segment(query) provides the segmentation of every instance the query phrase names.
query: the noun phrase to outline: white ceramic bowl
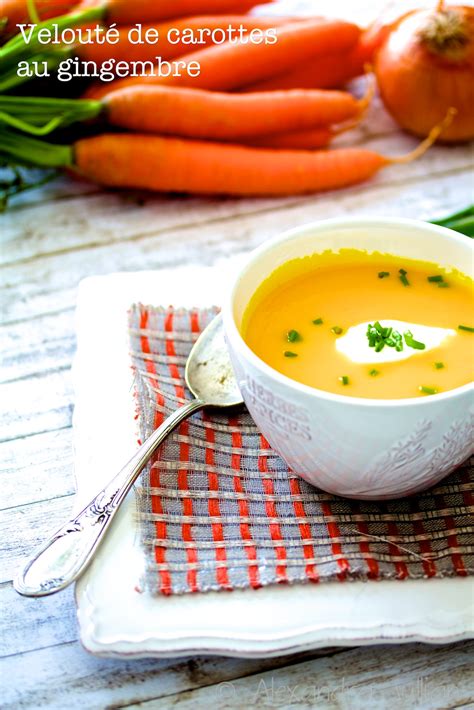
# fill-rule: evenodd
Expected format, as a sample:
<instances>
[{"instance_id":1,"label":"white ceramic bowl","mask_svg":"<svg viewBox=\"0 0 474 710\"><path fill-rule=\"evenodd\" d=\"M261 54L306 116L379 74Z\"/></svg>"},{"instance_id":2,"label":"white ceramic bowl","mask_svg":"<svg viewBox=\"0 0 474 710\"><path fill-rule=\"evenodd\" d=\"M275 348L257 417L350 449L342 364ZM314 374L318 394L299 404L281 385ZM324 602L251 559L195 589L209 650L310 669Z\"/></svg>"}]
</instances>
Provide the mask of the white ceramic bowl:
<instances>
[{"instance_id":1,"label":"white ceramic bowl","mask_svg":"<svg viewBox=\"0 0 474 710\"><path fill-rule=\"evenodd\" d=\"M231 356L245 402L254 420L271 445L286 461L293 471L314 485L334 494L361 499L379 499L406 496L431 486L451 472L474 451L473 440L474 399L472 383L431 397L390 400L357 398L325 392L299 383L279 373L260 359L245 343L239 332L242 317L251 297L261 282L279 266L291 259L321 252L328 249L355 248L434 262L444 267L457 269L473 277L473 242L468 238L441 227L413 220L368 218L330 219L294 229L265 243L251 254L246 264L237 275L223 310L224 323Z\"/></svg>"}]
</instances>

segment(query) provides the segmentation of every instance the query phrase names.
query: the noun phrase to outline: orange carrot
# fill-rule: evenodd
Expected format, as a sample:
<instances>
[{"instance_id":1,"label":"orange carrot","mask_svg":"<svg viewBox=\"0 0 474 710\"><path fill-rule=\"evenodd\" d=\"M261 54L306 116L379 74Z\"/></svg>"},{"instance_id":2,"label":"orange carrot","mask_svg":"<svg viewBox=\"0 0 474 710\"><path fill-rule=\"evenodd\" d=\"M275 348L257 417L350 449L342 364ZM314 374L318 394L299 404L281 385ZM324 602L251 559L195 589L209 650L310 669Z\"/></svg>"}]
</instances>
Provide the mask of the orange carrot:
<instances>
[{"instance_id":1,"label":"orange carrot","mask_svg":"<svg viewBox=\"0 0 474 710\"><path fill-rule=\"evenodd\" d=\"M19 31L16 25L31 22L27 4L27 0L1 0L0 7L0 18L6 18L7 22L1 34L6 35L15 34ZM78 0L36 0L35 3L36 10L40 19L44 20L68 13L78 4Z\"/></svg>"},{"instance_id":2,"label":"orange carrot","mask_svg":"<svg viewBox=\"0 0 474 710\"><path fill-rule=\"evenodd\" d=\"M333 150L305 151L270 149L138 134L105 134L76 141L73 154L63 146L52 146L52 159L64 160L82 176L106 186L148 189L157 191L199 194L218 194L244 196L303 194L344 187L362 182L372 177L381 169L393 163L407 163L421 156L435 141L452 121L455 111L450 110L443 121L433 128L429 136L407 155L391 159L364 148L342 148ZM10 153L24 153L29 150L24 140L19 146L10 146ZM38 154L43 162L47 152L42 145ZM26 143L36 144L41 142L26 139ZM5 143L5 137L0 138L0 142Z\"/></svg>"},{"instance_id":3,"label":"orange carrot","mask_svg":"<svg viewBox=\"0 0 474 710\"><path fill-rule=\"evenodd\" d=\"M361 148L340 149L329 151L291 151L254 148L237 145L205 142L136 134L105 134L77 141L75 145L75 161L78 172L93 181L106 186L150 189L157 191L202 194L221 194L242 196L303 194L342 187L367 180L388 163L387 159L372 151Z\"/></svg>"},{"instance_id":4,"label":"orange carrot","mask_svg":"<svg viewBox=\"0 0 474 710\"><path fill-rule=\"evenodd\" d=\"M360 101L360 111L358 117L353 121L336 126L326 125L307 130L289 132L253 137L245 141L245 144L254 146L285 149L304 150L313 150L327 147L333 139L342 134L356 128L365 114L373 96L373 90L374 86L370 86L365 98Z\"/></svg>"},{"instance_id":5,"label":"orange carrot","mask_svg":"<svg viewBox=\"0 0 474 710\"><path fill-rule=\"evenodd\" d=\"M335 20L318 20L305 22L296 22L277 28L278 41L272 45L239 43L234 45L229 43L210 47L185 56L185 60L170 63L177 67L180 75L167 77L152 75L141 77L123 79L109 85L97 84L86 93L87 98L98 98L117 88L147 83L169 84L214 90L232 90L288 71L297 64L301 64L329 52L333 53L347 51L357 42L360 32L357 26L347 22ZM200 66L200 76L190 76L183 68L192 62L198 62Z\"/></svg>"},{"instance_id":6,"label":"orange carrot","mask_svg":"<svg viewBox=\"0 0 474 710\"><path fill-rule=\"evenodd\" d=\"M270 149L142 134L105 134L78 140L72 145L51 144L4 129L0 132L0 149L3 155L33 165L44 167L63 167L75 171L78 175L106 186L145 189L166 192L201 194L220 194L242 196L303 194L353 185L368 179L384 167L393 163L408 163L422 155L451 123L456 111L450 108L445 118L415 150L402 157L390 158L364 148L345 148L315 151Z\"/></svg>"},{"instance_id":7,"label":"orange carrot","mask_svg":"<svg viewBox=\"0 0 474 710\"><path fill-rule=\"evenodd\" d=\"M246 12L256 5L270 2L274 0L105 0L104 4L107 9L107 19L109 23L116 23L120 25L130 25L139 22L143 23L158 22L164 20L195 15L208 15L236 13L237 14ZM81 9L97 5L99 0L84 0L81 4Z\"/></svg>"},{"instance_id":8,"label":"orange carrot","mask_svg":"<svg viewBox=\"0 0 474 710\"><path fill-rule=\"evenodd\" d=\"M242 88L243 91L269 91L296 88L334 88L342 86L350 80L363 73L364 63L354 51L341 54L330 54L294 68L290 71Z\"/></svg>"},{"instance_id":9,"label":"orange carrot","mask_svg":"<svg viewBox=\"0 0 474 710\"><path fill-rule=\"evenodd\" d=\"M287 72L242 88L243 91L263 91L296 88L339 88L352 79L363 74L365 65L372 63L376 51L387 35L389 30L388 26L375 23L362 32L357 42L349 52L340 53L330 53L300 66L296 66Z\"/></svg>"},{"instance_id":10,"label":"orange carrot","mask_svg":"<svg viewBox=\"0 0 474 710\"><path fill-rule=\"evenodd\" d=\"M197 48L202 48L214 44L221 44L229 27L237 34L241 27L249 33L253 30L264 30L288 23L291 19L283 17L256 17L245 15L238 16L232 15L218 15L211 17L203 16L193 17L157 24L142 24L142 38L149 30L156 30L159 36L159 41L155 44L147 42L140 44L134 44L129 41L129 32L134 38L133 28L129 26L119 28L119 41L113 44L106 42L102 44L95 42L89 45L79 45L75 52L85 61L94 61L99 64L113 57L118 61L153 61L158 53L165 60L173 59L196 50L196 46L187 41L183 41L183 32L192 31L196 37L200 38L202 32L202 41ZM213 38L207 30L215 33ZM178 37L182 38L177 42Z\"/></svg>"},{"instance_id":11,"label":"orange carrot","mask_svg":"<svg viewBox=\"0 0 474 710\"><path fill-rule=\"evenodd\" d=\"M310 129L317 126L343 122L357 117L365 108L365 100L359 101L347 92L318 90L296 90L281 92L267 92L244 94L230 94L178 87L138 86L118 90L104 97L108 123L135 131L206 139L239 141L243 138Z\"/></svg>"}]
</instances>

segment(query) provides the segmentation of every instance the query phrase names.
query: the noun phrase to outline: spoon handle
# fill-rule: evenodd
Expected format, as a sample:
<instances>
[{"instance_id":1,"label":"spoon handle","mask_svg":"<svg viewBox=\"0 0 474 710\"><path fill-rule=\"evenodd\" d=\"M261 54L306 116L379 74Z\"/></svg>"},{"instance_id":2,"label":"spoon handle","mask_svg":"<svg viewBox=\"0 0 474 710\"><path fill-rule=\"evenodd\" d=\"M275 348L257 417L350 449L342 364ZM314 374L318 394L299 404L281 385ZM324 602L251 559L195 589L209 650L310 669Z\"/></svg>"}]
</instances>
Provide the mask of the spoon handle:
<instances>
[{"instance_id":1,"label":"spoon handle","mask_svg":"<svg viewBox=\"0 0 474 710\"><path fill-rule=\"evenodd\" d=\"M203 401L195 399L171 414L145 441L130 460L110 482L102 489L95 496L83 510L68 521L45 543L14 580L14 588L21 595L33 597L45 596L60 591L78 578L88 566L123 500L152 454L180 422L205 406Z\"/></svg>"}]
</instances>

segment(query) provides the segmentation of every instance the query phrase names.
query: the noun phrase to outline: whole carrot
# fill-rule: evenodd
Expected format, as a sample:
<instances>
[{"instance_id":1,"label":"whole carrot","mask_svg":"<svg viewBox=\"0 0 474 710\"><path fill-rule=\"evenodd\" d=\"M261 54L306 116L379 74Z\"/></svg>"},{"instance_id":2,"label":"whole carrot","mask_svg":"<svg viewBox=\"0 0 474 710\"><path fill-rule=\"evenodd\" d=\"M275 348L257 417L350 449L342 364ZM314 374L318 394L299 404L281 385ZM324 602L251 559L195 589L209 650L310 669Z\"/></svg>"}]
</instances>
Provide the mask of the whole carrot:
<instances>
[{"instance_id":1,"label":"whole carrot","mask_svg":"<svg viewBox=\"0 0 474 710\"><path fill-rule=\"evenodd\" d=\"M108 22L123 25L128 25L140 22L145 23L161 21L167 19L198 15L208 15L238 13L246 12L256 5L270 2L274 0L105 0L101 3L96 0L84 0L81 4L82 9L99 4L105 5Z\"/></svg>"},{"instance_id":2,"label":"whole carrot","mask_svg":"<svg viewBox=\"0 0 474 710\"><path fill-rule=\"evenodd\" d=\"M285 92L283 101L279 97L282 92L268 92L264 97L265 110L256 112L253 108L260 98L258 94L246 95L231 95L172 87L133 87L114 92L101 101L31 97L0 96L0 111L2 122L32 135L46 135L59 127L85 121L90 122L99 119L122 128L131 127L139 132L149 131L175 135L179 134L256 146L308 150L316 149L327 146L335 136L355 127L363 116L371 98L369 90L366 97L356 102L358 112L355 119L338 126L327 125L282 132L282 126L295 121L302 124L298 111L301 101L297 94L304 95L303 103L309 98L308 107L319 93L327 101L327 94L331 96L343 92L311 91ZM209 95L220 112L220 120L214 115L209 116L206 112ZM154 95L151 102L134 101L134 97L143 94ZM286 99L288 94L294 98L293 107ZM246 107L246 115L235 106ZM354 106L352 96L348 107ZM241 111L243 122L239 121ZM272 132L278 126L277 132Z\"/></svg>"},{"instance_id":3,"label":"whole carrot","mask_svg":"<svg viewBox=\"0 0 474 710\"><path fill-rule=\"evenodd\" d=\"M305 130L316 126L338 123L357 117L366 107L365 99L360 101L347 92L318 90L296 90L281 92L264 92L245 94L230 94L178 87L136 86L118 90L104 97L107 119L110 124L134 131L219 140L240 140L246 137Z\"/></svg>"},{"instance_id":4,"label":"whole carrot","mask_svg":"<svg viewBox=\"0 0 474 710\"><path fill-rule=\"evenodd\" d=\"M154 30L159 36L159 41L155 44L148 42L137 44L130 42L130 36L135 37L133 26L122 26L118 28L120 41L112 43L106 42L102 44L96 42L86 45L78 45L76 52L81 59L94 62L100 64L112 57L118 61L152 61L158 53L163 59L170 60L196 50L196 45L189 41L190 33L200 40L198 47L202 48L215 44L222 44L230 29L237 38L241 28L247 32L254 30L265 30L290 22L289 18L281 17L256 17L245 15L217 15L212 17L204 16L193 17L156 24L142 24L142 38L149 30Z\"/></svg>"},{"instance_id":5,"label":"whole carrot","mask_svg":"<svg viewBox=\"0 0 474 710\"><path fill-rule=\"evenodd\" d=\"M290 70L296 65L324 55L329 52L333 53L347 51L355 45L360 34L359 28L354 24L338 20L319 20L314 21L296 22L277 28L277 41L272 45L246 43L230 44L208 47L198 52L186 55L185 60L171 63L179 70L179 75L172 75L167 77L151 75L123 79L107 86L97 84L85 94L90 98L99 98L114 89L133 85L150 83L169 84L224 91L236 89L242 86L266 79ZM200 76L191 76L183 69L192 62L200 65Z\"/></svg>"},{"instance_id":6,"label":"whole carrot","mask_svg":"<svg viewBox=\"0 0 474 710\"><path fill-rule=\"evenodd\" d=\"M414 151L400 158L388 158L365 148L348 148L314 151L278 150L138 134L105 134L76 141L73 146L50 144L5 130L0 133L0 152L33 165L69 168L86 178L105 186L125 188L136 188L167 192L245 196L302 194L338 188L359 183L370 178L387 165L398 162L409 162L423 154L449 124L455 112L450 111L447 116Z\"/></svg>"},{"instance_id":7,"label":"whole carrot","mask_svg":"<svg viewBox=\"0 0 474 710\"><path fill-rule=\"evenodd\" d=\"M362 182L372 177L381 169L394 162L412 160L423 152L434 139L425 142L415 151L401 159L392 159L363 148L353 148L313 151L277 150L145 135L121 134L105 134L80 140L74 145L75 169L84 177L105 186L147 189L162 192L172 192L196 194L215 194L239 196L279 196L311 193L340 188Z\"/></svg>"},{"instance_id":8,"label":"whole carrot","mask_svg":"<svg viewBox=\"0 0 474 710\"><path fill-rule=\"evenodd\" d=\"M94 182L111 187L143 188L157 191L199 194L219 194L241 196L262 196L302 194L343 187L366 180L387 164L386 159L374 152L359 148L343 149L331 151L311 151L276 150L144 135L116 134L106 134L80 140L74 146L75 163L78 173Z\"/></svg>"},{"instance_id":9,"label":"whole carrot","mask_svg":"<svg viewBox=\"0 0 474 710\"><path fill-rule=\"evenodd\" d=\"M337 88L342 86L352 79L364 73L364 68L373 61L375 53L388 33L388 27L377 23L364 30L351 50L347 52L330 53L316 59L294 67L289 71L242 88L243 91L260 91L277 90L293 88Z\"/></svg>"}]
</instances>

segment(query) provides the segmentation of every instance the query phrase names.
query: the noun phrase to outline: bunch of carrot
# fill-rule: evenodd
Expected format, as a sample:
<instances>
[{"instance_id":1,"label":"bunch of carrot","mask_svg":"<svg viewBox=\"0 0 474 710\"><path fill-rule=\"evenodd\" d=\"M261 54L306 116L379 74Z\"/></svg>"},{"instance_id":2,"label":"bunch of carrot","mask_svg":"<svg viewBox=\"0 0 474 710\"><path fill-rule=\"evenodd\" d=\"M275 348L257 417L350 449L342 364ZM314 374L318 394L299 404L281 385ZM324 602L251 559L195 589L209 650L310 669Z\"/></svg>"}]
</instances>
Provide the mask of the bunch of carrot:
<instances>
[{"instance_id":1,"label":"bunch of carrot","mask_svg":"<svg viewBox=\"0 0 474 710\"><path fill-rule=\"evenodd\" d=\"M0 132L0 153L44 167L64 165L103 185L205 194L262 195L298 194L341 187L365 180L392 161L376 153L360 148L324 150L339 131L359 121L367 105L367 99L358 100L339 87L362 72L363 64L370 59L376 39L349 22L323 19L262 18L245 14L255 3L250 0L108 0L101 3L86 0L69 17L77 24L93 17L123 25L139 22L155 23L164 38L168 27L215 28L240 25L247 29L276 27L277 41L269 45L241 41L212 44L188 54L184 45L159 44L159 51L172 61L179 56L181 65L199 61L200 76L179 73L167 77L150 74L92 86L81 101L0 96L0 120L11 127ZM94 119L128 131L121 133L106 133L77 140L72 147L49 144L33 139L20 140L17 131L43 135L61 124ZM145 45L128 45L124 28L117 45L88 45L77 50L82 58L100 63L112 55L120 60L144 59L158 48ZM11 17L19 17L25 9L26 0L5 0L11 9ZM21 51L18 40L5 44L4 53ZM191 11L200 15L185 18ZM44 5L38 1L38 14ZM214 15L216 11L234 14Z\"/></svg>"}]
</instances>

